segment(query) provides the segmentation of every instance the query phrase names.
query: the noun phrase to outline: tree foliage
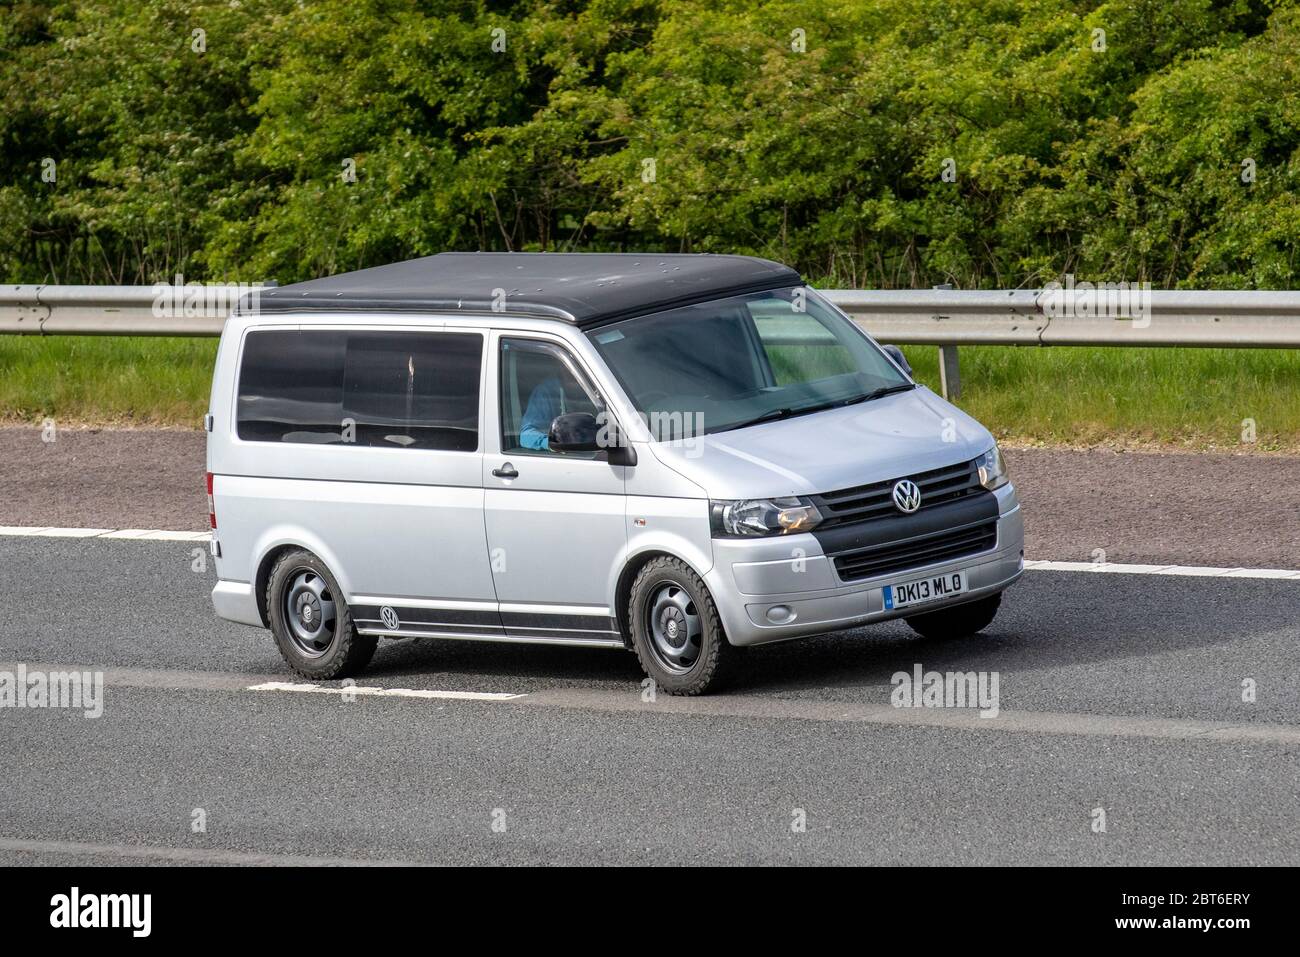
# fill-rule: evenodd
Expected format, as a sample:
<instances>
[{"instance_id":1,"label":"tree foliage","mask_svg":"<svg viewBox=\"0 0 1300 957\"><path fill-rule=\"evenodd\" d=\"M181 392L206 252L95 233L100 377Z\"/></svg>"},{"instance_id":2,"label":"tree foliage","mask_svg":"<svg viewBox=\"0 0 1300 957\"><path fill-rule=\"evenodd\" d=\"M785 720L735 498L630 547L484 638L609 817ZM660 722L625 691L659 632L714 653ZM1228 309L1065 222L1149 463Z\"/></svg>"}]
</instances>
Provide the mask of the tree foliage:
<instances>
[{"instance_id":1,"label":"tree foliage","mask_svg":"<svg viewBox=\"0 0 1300 957\"><path fill-rule=\"evenodd\" d=\"M449 249L736 251L783 259L813 278L852 286L1033 286L1068 272L1093 280L1147 280L1160 287L1294 287L1300 209L1300 13L1291 2L992 0L594 0L437 0L135 0L16 1L0 10L0 276L9 281L149 282L181 272L189 278L294 280Z\"/></svg>"}]
</instances>

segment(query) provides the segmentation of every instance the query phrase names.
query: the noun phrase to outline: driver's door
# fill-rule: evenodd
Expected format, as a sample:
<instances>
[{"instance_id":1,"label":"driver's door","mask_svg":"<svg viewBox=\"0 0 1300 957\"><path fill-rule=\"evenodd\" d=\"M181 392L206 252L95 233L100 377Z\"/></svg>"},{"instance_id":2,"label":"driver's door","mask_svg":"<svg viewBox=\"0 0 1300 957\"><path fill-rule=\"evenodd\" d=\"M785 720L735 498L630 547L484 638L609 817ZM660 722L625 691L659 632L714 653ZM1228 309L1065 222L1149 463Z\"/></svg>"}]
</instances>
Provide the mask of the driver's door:
<instances>
[{"instance_id":1,"label":"driver's door","mask_svg":"<svg viewBox=\"0 0 1300 957\"><path fill-rule=\"evenodd\" d=\"M624 483L626 466L609 464L606 452L562 454L537 445L553 417L566 412L601 412L605 404L583 368L561 341L545 337L497 332L492 336L493 367L484 462L485 520L493 578L506 632L516 637L560 641L620 642L607 597L612 568L626 549Z\"/></svg>"}]
</instances>

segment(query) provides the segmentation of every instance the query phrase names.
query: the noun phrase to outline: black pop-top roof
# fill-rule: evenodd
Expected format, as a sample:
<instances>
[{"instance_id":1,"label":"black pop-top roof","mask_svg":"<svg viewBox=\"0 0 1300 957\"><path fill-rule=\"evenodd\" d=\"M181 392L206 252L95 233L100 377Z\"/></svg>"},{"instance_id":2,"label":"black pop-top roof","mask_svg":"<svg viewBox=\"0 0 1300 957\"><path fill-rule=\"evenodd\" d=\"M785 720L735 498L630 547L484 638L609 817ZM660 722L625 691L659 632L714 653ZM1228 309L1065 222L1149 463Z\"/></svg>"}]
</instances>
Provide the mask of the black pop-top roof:
<instances>
[{"instance_id":1,"label":"black pop-top roof","mask_svg":"<svg viewBox=\"0 0 1300 957\"><path fill-rule=\"evenodd\" d=\"M345 311L496 312L559 319L585 326L742 293L799 284L802 280L796 270L765 259L735 255L691 254L515 253L446 253L280 287L260 289L254 301L251 293L242 299L235 314Z\"/></svg>"}]
</instances>

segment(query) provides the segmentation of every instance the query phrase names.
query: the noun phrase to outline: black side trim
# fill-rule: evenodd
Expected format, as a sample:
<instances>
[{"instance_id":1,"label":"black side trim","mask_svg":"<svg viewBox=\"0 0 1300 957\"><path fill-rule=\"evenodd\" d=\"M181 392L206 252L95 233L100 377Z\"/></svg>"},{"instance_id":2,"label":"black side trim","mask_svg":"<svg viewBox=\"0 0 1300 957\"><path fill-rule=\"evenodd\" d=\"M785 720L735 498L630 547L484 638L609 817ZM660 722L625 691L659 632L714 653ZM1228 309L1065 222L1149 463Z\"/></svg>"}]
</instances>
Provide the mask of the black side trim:
<instances>
[{"instance_id":1,"label":"black side trim","mask_svg":"<svg viewBox=\"0 0 1300 957\"><path fill-rule=\"evenodd\" d=\"M511 637L529 639L559 639L577 641L621 641L621 635L615 632L562 629L552 629L536 628L532 629L510 628L505 633Z\"/></svg>"},{"instance_id":2,"label":"black side trim","mask_svg":"<svg viewBox=\"0 0 1300 957\"><path fill-rule=\"evenodd\" d=\"M402 624L442 624L490 627L500 631L502 626L501 618L495 610L455 609L447 609L403 606L395 602L390 605L397 613ZM379 605L351 606L353 620L378 622L382 620Z\"/></svg>"},{"instance_id":3,"label":"black side trim","mask_svg":"<svg viewBox=\"0 0 1300 957\"><path fill-rule=\"evenodd\" d=\"M533 612L527 613L461 609L447 609L405 606L395 602L389 605L398 615L400 632L415 632L432 637L442 634L481 635L486 638L503 637L568 639L576 641L622 639L615 619L604 616ZM389 630L381 618L380 605L353 605L351 611L357 626L364 629Z\"/></svg>"},{"instance_id":4,"label":"black side trim","mask_svg":"<svg viewBox=\"0 0 1300 957\"><path fill-rule=\"evenodd\" d=\"M502 612L500 617L504 626L508 629L517 627L521 629L567 629L604 634L619 633L615 619L602 616L528 612Z\"/></svg>"}]
</instances>

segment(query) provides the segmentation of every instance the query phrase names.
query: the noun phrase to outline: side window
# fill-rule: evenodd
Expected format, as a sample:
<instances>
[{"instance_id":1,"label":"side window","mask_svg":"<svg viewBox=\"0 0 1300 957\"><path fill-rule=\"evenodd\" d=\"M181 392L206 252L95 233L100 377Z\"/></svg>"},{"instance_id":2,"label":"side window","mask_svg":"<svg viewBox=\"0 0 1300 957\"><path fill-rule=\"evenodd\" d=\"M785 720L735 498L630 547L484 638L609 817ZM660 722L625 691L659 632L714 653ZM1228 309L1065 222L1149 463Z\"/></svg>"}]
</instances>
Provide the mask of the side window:
<instances>
[{"instance_id":1,"label":"side window","mask_svg":"<svg viewBox=\"0 0 1300 957\"><path fill-rule=\"evenodd\" d=\"M237 428L241 440L474 452L478 446L479 391L483 337L477 334L420 332L304 331L251 332L245 341L238 393Z\"/></svg>"},{"instance_id":2,"label":"side window","mask_svg":"<svg viewBox=\"0 0 1300 957\"><path fill-rule=\"evenodd\" d=\"M244 345L238 390L237 429L239 438L248 441L314 443L342 442L342 418L341 398L346 336L343 332L257 331L247 334Z\"/></svg>"},{"instance_id":3,"label":"side window","mask_svg":"<svg viewBox=\"0 0 1300 957\"><path fill-rule=\"evenodd\" d=\"M478 446L478 428L482 337L475 334L433 333L350 333L345 361L342 401L345 415L356 423L356 443L362 445L473 452Z\"/></svg>"},{"instance_id":4,"label":"side window","mask_svg":"<svg viewBox=\"0 0 1300 957\"><path fill-rule=\"evenodd\" d=\"M596 393L579 377L575 366L566 352L556 345L536 340L502 338L500 356L500 408L502 450L512 454L556 454L549 451L547 438L552 420L563 413L582 412L598 415L601 410ZM597 452L569 456L593 458Z\"/></svg>"}]
</instances>

